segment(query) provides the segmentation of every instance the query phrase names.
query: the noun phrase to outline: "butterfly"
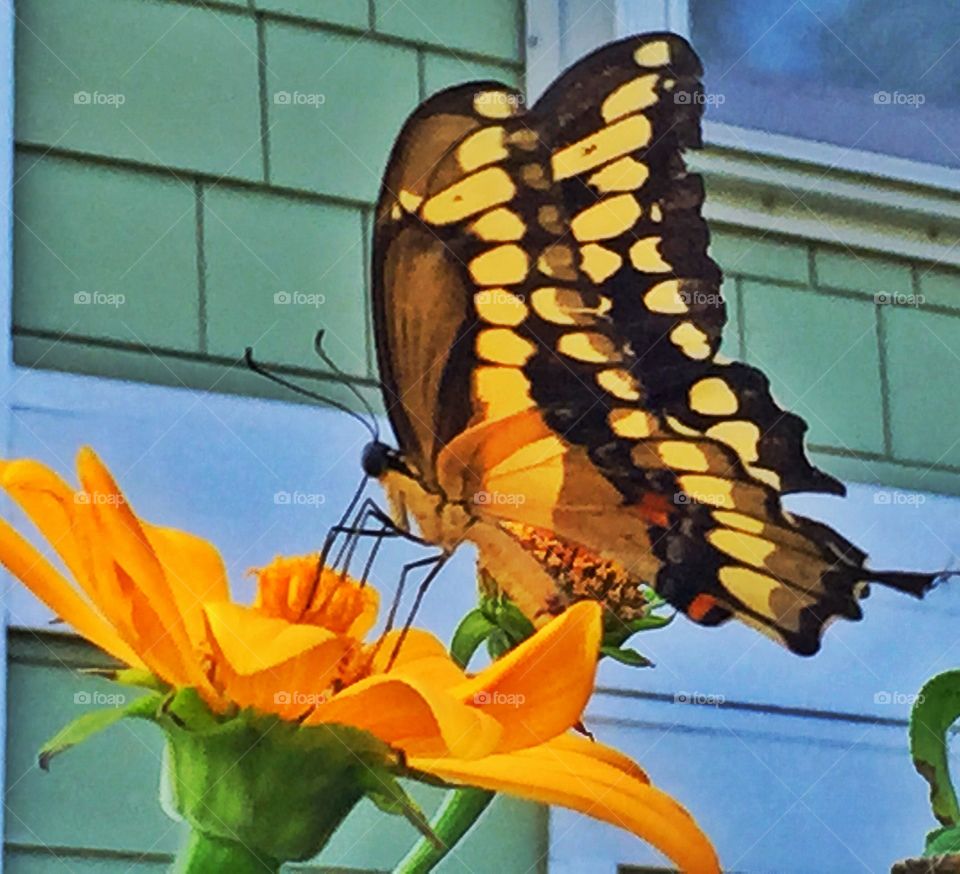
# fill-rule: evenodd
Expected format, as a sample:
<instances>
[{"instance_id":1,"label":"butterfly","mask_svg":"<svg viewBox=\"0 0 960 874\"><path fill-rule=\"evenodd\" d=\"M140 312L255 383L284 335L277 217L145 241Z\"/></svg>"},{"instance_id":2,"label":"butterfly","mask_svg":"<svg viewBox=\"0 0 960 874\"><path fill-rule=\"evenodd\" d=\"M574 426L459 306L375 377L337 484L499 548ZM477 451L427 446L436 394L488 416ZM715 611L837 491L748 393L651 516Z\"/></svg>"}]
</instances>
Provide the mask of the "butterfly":
<instances>
[{"instance_id":1,"label":"butterfly","mask_svg":"<svg viewBox=\"0 0 960 874\"><path fill-rule=\"evenodd\" d=\"M394 523L449 554L466 541L476 546L480 574L491 579L536 623L587 596L601 600L612 614L628 621L642 609L645 583L696 623L711 627L736 617L801 655L817 652L824 628L835 617L857 619L870 581L921 597L936 581L933 574L871 571L864 553L825 524L786 511L780 498L795 491L844 495L842 483L812 465L804 450L805 421L777 405L762 371L717 355L726 318L719 268L709 256L702 178L686 169L683 151L701 146L702 67L692 47L678 35L654 32L608 44L571 67L528 109L520 92L493 81L456 86L427 99L408 118L391 152L375 213L372 294L377 351L385 402L398 447L375 440L364 452L364 469L383 484Z\"/></svg>"}]
</instances>

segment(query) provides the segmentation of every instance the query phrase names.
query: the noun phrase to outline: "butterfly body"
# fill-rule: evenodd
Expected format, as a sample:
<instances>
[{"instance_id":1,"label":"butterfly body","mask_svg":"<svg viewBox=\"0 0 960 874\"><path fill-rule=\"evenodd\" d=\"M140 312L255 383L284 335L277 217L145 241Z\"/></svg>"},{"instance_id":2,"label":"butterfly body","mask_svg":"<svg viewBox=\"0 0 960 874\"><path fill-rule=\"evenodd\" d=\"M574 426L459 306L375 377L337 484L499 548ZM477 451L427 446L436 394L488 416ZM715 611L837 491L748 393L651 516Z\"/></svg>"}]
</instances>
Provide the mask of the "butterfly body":
<instances>
[{"instance_id":1,"label":"butterfly body","mask_svg":"<svg viewBox=\"0 0 960 874\"><path fill-rule=\"evenodd\" d=\"M717 355L726 318L720 270L708 255L709 231L701 215L704 193L702 179L686 170L682 151L700 145L701 65L687 42L674 34L647 34L612 43L573 66L528 110L518 92L490 81L455 87L431 97L409 117L391 154L375 215L373 307L381 380L399 450L371 449L368 470L383 483L396 522L449 553L466 541L476 545L480 572L494 580L536 623L581 597L596 597L623 620L637 608L639 590L647 583L698 624L714 625L736 616L802 655L816 651L825 625L836 616L857 619L868 580L920 595L934 583L932 574L882 574L865 568L865 554L826 526L786 512L780 497L800 490L842 495L843 485L811 464L802 445L806 423L777 405L760 370Z\"/></svg>"}]
</instances>

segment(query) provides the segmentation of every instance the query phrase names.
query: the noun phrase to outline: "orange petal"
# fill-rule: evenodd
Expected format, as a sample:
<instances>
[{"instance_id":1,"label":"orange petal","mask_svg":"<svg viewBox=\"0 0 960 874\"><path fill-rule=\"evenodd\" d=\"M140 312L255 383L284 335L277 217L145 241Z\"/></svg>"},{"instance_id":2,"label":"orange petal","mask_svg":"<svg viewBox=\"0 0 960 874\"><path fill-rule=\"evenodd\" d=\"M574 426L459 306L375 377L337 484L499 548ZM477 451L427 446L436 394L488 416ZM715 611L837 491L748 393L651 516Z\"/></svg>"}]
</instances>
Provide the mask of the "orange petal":
<instances>
[{"instance_id":1,"label":"orange petal","mask_svg":"<svg viewBox=\"0 0 960 874\"><path fill-rule=\"evenodd\" d=\"M205 639L205 626L202 607L204 601L229 601L230 593L224 563L217 549L207 541L192 534L175 529L155 526L143 523L144 532L165 573L166 578L171 587L179 613L182 617L192 643L195 647Z\"/></svg>"},{"instance_id":2,"label":"orange petal","mask_svg":"<svg viewBox=\"0 0 960 874\"><path fill-rule=\"evenodd\" d=\"M305 724L329 723L346 724L371 732L387 743L412 755L441 755L453 754L464 757L483 755L496 745L500 732L498 723L484 714L464 705L451 696L422 682L380 674L356 683L323 704L305 720Z\"/></svg>"},{"instance_id":3,"label":"orange petal","mask_svg":"<svg viewBox=\"0 0 960 874\"><path fill-rule=\"evenodd\" d=\"M80 481L90 498L105 542L113 559L150 606L150 611L160 619L160 639L141 639L141 647L172 649L183 655L182 662L191 683L203 689L208 682L193 652L193 647L164 571L139 521L107 469L91 449L85 447L78 453L77 462ZM139 621L142 635L155 630L154 622L140 621L136 611L142 608L128 589L127 594L131 601L135 621Z\"/></svg>"},{"instance_id":4,"label":"orange petal","mask_svg":"<svg viewBox=\"0 0 960 874\"><path fill-rule=\"evenodd\" d=\"M368 649L375 653L371 663L371 672L380 673L385 671L389 663L393 660L393 669L399 668L407 662L419 659L437 657L448 658L446 646L433 634L416 628L409 628L404 636L402 630L396 629L388 632ZM399 650L396 649L403 636L403 642Z\"/></svg>"},{"instance_id":5,"label":"orange petal","mask_svg":"<svg viewBox=\"0 0 960 874\"><path fill-rule=\"evenodd\" d=\"M32 592L62 619L88 640L131 667L145 668L145 664L91 605L86 602L43 556L4 521L0 519L0 562Z\"/></svg>"},{"instance_id":6,"label":"orange petal","mask_svg":"<svg viewBox=\"0 0 960 874\"><path fill-rule=\"evenodd\" d=\"M586 751L570 751L565 742L559 746L552 743L510 754L501 754L471 761L436 758L410 758L407 763L412 769L425 772L452 783L479 787L542 803L567 807L632 832L671 858L681 870L703 874L719 874L720 869L715 850L689 813L668 795L607 761L609 751L592 756Z\"/></svg>"},{"instance_id":7,"label":"orange petal","mask_svg":"<svg viewBox=\"0 0 960 874\"><path fill-rule=\"evenodd\" d=\"M499 751L504 752L536 745L564 733L578 722L593 690L601 632L601 607L596 601L583 601L572 606L515 649L457 689L456 693L461 699L500 721L504 728Z\"/></svg>"}]
</instances>

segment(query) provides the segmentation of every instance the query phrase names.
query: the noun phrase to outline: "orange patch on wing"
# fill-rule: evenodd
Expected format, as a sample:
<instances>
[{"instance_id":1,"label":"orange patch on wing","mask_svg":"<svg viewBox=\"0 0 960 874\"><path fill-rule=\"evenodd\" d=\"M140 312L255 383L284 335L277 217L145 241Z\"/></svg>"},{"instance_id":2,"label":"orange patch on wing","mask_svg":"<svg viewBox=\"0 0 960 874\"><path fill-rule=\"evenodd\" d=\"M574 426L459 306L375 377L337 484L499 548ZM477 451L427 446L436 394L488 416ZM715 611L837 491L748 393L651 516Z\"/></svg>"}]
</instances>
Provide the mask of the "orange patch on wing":
<instances>
[{"instance_id":1,"label":"orange patch on wing","mask_svg":"<svg viewBox=\"0 0 960 874\"><path fill-rule=\"evenodd\" d=\"M652 493L645 493L640 501L632 506L633 510L646 522L662 527L667 527L673 507L671 501L663 495Z\"/></svg>"},{"instance_id":2,"label":"orange patch on wing","mask_svg":"<svg viewBox=\"0 0 960 874\"><path fill-rule=\"evenodd\" d=\"M700 593L691 601L686 610L688 617L694 621L701 621L711 610L717 606L717 600L712 596L704 593Z\"/></svg>"}]
</instances>

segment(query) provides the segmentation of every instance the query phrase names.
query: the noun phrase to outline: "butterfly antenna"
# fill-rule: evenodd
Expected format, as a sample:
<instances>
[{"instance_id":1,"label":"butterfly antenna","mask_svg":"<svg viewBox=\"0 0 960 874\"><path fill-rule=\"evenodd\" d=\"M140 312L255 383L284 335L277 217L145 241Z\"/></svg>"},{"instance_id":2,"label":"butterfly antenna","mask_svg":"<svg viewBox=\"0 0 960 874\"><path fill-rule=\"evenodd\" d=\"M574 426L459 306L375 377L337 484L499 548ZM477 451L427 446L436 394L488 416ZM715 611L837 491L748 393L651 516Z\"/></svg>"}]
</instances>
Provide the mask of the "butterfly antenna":
<instances>
[{"instance_id":1,"label":"butterfly antenna","mask_svg":"<svg viewBox=\"0 0 960 874\"><path fill-rule=\"evenodd\" d=\"M252 347L246 347L244 359L247 367L253 372L285 388L294 393L333 407L349 415L364 426L375 442L379 439L379 432L373 419L374 425L363 416L343 403L305 388L271 371L254 359ZM365 409L370 410L369 405L351 384L346 383L349 387L363 403ZM342 371L337 370L338 375L342 375Z\"/></svg>"},{"instance_id":2,"label":"butterfly antenna","mask_svg":"<svg viewBox=\"0 0 960 874\"><path fill-rule=\"evenodd\" d=\"M374 441L379 440L379 428L375 411L367 399L356 387L345 372L339 367L323 348L323 342L326 330L322 329L316 333L314 344L315 351L318 356L341 380L346 388L355 396L363 407L373 424Z\"/></svg>"}]
</instances>

